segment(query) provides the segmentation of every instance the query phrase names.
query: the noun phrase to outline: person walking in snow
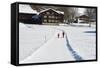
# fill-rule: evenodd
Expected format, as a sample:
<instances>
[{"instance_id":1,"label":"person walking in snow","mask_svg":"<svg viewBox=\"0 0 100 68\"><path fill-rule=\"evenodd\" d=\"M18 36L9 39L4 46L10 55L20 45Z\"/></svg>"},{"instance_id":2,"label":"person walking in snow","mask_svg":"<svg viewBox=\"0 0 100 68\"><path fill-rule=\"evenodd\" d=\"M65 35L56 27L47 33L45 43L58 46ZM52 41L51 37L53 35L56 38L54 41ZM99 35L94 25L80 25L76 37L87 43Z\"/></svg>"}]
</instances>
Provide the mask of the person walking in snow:
<instances>
[{"instance_id":1,"label":"person walking in snow","mask_svg":"<svg viewBox=\"0 0 100 68\"><path fill-rule=\"evenodd\" d=\"M64 36L65 34L63 30L62 35L64 39Z\"/></svg>"},{"instance_id":2,"label":"person walking in snow","mask_svg":"<svg viewBox=\"0 0 100 68\"><path fill-rule=\"evenodd\" d=\"M58 39L59 37L59 32L58 34Z\"/></svg>"}]
</instances>

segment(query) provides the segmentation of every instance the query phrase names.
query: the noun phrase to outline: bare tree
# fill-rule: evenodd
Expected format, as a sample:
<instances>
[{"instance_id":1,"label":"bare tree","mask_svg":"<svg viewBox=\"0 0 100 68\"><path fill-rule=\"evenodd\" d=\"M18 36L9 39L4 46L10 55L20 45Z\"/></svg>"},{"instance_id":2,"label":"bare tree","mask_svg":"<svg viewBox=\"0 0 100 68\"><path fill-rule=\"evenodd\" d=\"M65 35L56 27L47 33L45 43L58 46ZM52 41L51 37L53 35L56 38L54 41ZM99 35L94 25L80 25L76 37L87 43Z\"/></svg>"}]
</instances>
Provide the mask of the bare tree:
<instances>
[{"instance_id":1,"label":"bare tree","mask_svg":"<svg viewBox=\"0 0 100 68\"><path fill-rule=\"evenodd\" d=\"M78 13L78 8L71 7L70 9L69 7L69 13L70 15L69 14L70 23L74 22L74 20Z\"/></svg>"},{"instance_id":2,"label":"bare tree","mask_svg":"<svg viewBox=\"0 0 100 68\"><path fill-rule=\"evenodd\" d=\"M57 10L62 11L64 12L64 22L66 23L66 21L68 21L69 20L69 15L71 15L69 14L69 7L58 7ZM67 23L68 23L68 22Z\"/></svg>"},{"instance_id":3,"label":"bare tree","mask_svg":"<svg viewBox=\"0 0 100 68\"><path fill-rule=\"evenodd\" d=\"M68 21L68 24L72 23L74 20L78 12L78 9L73 7L60 7L57 9L64 12L64 19Z\"/></svg>"},{"instance_id":4,"label":"bare tree","mask_svg":"<svg viewBox=\"0 0 100 68\"><path fill-rule=\"evenodd\" d=\"M91 27L91 19L94 15L95 12L96 14L96 10L93 8L86 8L85 14L89 17L88 19L89 27Z\"/></svg>"}]
</instances>

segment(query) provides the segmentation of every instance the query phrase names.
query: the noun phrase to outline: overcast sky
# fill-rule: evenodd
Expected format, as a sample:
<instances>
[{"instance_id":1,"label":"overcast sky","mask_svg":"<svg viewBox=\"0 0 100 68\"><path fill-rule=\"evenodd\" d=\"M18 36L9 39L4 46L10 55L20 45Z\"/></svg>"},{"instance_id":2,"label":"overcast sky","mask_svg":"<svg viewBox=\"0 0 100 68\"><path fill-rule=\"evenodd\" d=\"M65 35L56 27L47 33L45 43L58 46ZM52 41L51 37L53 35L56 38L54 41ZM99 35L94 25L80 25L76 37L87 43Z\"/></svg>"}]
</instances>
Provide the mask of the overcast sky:
<instances>
[{"instance_id":1,"label":"overcast sky","mask_svg":"<svg viewBox=\"0 0 100 68\"><path fill-rule=\"evenodd\" d=\"M81 15L83 15L85 11L85 8L78 8L78 13Z\"/></svg>"}]
</instances>

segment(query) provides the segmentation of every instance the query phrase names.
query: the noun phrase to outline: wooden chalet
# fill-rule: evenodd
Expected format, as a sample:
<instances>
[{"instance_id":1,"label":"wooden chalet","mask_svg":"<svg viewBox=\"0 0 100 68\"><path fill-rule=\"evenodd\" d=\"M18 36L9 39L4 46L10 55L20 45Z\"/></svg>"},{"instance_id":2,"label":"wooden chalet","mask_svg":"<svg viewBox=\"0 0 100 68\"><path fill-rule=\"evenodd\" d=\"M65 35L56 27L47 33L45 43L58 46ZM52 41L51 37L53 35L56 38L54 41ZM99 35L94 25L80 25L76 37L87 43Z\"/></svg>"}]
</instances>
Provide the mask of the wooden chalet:
<instances>
[{"instance_id":1,"label":"wooden chalet","mask_svg":"<svg viewBox=\"0 0 100 68\"><path fill-rule=\"evenodd\" d=\"M42 22L45 23L62 23L64 18L64 12L58 11L50 8L42 11L40 11L39 15L43 16L42 17Z\"/></svg>"},{"instance_id":2,"label":"wooden chalet","mask_svg":"<svg viewBox=\"0 0 100 68\"><path fill-rule=\"evenodd\" d=\"M88 23L88 21L89 17L85 15L82 15L76 18L79 20L76 20L80 23Z\"/></svg>"}]
</instances>

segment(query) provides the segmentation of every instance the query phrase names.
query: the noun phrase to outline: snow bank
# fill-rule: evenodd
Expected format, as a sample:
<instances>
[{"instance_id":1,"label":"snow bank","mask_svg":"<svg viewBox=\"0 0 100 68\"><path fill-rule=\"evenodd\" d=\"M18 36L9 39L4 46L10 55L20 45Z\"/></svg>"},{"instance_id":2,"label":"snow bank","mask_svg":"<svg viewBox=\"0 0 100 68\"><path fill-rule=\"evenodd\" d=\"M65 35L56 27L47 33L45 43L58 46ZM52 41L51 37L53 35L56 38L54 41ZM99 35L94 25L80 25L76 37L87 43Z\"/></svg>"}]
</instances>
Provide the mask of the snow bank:
<instances>
[{"instance_id":1,"label":"snow bank","mask_svg":"<svg viewBox=\"0 0 100 68\"><path fill-rule=\"evenodd\" d=\"M43 45L45 44L43 43L45 43L51 38L53 38L51 37L55 34L56 30L51 28L50 27L50 26L35 25L27 24L19 23L19 59L20 61L26 58L32 54L34 52Z\"/></svg>"},{"instance_id":2,"label":"snow bank","mask_svg":"<svg viewBox=\"0 0 100 68\"><path fill-rule=\"evenodd\" d=\"M58 24L61 26L67 26L69 24Z\"/></svg>"},{"instance_id":3,"label":"snow bank","mask_svg":"<svg viewBox=\"0 0 100 68\"><path fill-rule=\"evenodd\" d=\"M89 24L85 23L71 23L70 25L74 26L83 27L89 27ZM95 24L91 24L91 27L96 27L96 25Z\"/></svg>"}]
</instances>

